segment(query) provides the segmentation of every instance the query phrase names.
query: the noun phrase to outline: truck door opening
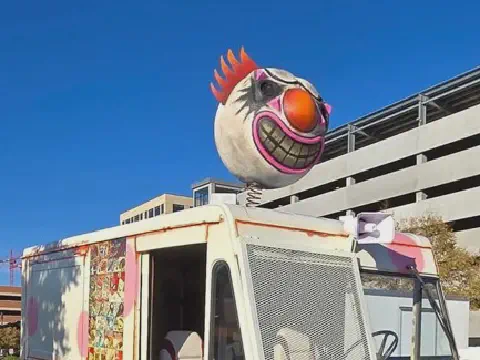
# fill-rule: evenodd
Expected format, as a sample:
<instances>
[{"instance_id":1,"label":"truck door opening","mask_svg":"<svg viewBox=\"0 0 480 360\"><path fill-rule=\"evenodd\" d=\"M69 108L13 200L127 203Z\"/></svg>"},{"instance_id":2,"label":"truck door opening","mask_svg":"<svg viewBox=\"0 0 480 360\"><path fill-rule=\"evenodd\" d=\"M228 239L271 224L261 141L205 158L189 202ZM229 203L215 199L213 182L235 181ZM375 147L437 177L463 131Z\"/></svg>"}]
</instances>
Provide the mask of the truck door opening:
<instances>
[{"instance_id":1,"label":"truck door opening","mask_svg":"<svg viewBox=\"0 0 480 360\"><path fill-rule=\"evenodd\" d=\"M206 252L206 244L201 244L159 249L151 252L152 263L151 276L151 301L150 334L151 354L157 359L165 343L165 338L170 334L177 334L195 332L203 339L204 335L205 300Z\"/></svg>"}]
</instances>

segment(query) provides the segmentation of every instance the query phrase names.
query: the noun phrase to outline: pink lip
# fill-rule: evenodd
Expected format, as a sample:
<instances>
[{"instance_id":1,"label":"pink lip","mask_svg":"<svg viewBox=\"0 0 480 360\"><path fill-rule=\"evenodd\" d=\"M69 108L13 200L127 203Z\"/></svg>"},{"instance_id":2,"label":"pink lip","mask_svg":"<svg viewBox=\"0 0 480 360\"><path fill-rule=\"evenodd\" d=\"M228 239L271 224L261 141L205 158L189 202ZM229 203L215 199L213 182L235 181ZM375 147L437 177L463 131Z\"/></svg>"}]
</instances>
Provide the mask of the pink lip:
<instances>
[{"instance_id":1,"label":"pink lip","mask_svg":"<svg viewBox=\"0 0 480 360\"><path fill-rule=\"evenodd\" d=\"M261 111L255 117L253 123L253 134L255 145L267 162L281 172L288 174L303 174L316 164L317 164L324 149L324 141L322 136L307 137L296 134L285 125L276 114L268 111ZM320 150L317 155L314 162L306 168L301 168L297 169L288 167L278 162L267 150L261 141L258 133L259 119L266 117L275 122L288 137L298 143L308 145L321 143Z\"/></svg>"}]
</instances>

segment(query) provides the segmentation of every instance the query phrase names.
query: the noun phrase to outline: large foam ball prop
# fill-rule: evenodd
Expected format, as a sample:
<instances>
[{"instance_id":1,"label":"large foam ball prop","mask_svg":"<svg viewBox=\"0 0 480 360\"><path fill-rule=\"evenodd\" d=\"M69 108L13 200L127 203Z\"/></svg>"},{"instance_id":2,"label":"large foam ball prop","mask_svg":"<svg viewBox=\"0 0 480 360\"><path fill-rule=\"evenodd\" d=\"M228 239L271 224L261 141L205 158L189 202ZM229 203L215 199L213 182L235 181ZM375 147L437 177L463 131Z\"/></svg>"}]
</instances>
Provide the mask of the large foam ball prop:
<instances>
[{"instance_id":1,"label":"large foam ball prop","mask_svg":"<svg viewBox=\"0 0 480 360\"><path fill-rule=\"evenodd\" d=\"M292 184L308 173L313 166L319 162L324 146L330 111L330 106L326 104L313 85L309 82L283 70L271 68L260 68L242 49L238 60L230 49L227 56L230 67L221 56L222 77L215 69L214 75L218 85L218 89L211 83L211 90L219 103L215 118L215 140L218 153L228 170L240 180L248 184L256 184L264 188L273 188L282 187Z\"/></svg>"}]
</instances>

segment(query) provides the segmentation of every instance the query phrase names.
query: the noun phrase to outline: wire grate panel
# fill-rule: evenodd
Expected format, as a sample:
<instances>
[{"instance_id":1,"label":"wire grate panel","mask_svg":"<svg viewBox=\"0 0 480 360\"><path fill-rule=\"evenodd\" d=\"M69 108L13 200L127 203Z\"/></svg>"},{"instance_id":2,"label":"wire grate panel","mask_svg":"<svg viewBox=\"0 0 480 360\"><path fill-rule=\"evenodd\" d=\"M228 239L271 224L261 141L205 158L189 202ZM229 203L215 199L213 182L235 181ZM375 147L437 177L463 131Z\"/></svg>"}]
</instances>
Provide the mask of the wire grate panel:
<instances>
[{"instance_id":1,"label":"wire grate panel","mask_svg":"<svg viewBox=\"0 0 480 360\"><path fill-rule=\"evenodd\" d=\"M310 253L304 251L281 249L249 244L246 249L253 282L255 303L265 360L281 359L298 360L371 360L370 352L358 294L361 289L355 275L355 261L349 257Z\"/></svg>"}]
</instances>

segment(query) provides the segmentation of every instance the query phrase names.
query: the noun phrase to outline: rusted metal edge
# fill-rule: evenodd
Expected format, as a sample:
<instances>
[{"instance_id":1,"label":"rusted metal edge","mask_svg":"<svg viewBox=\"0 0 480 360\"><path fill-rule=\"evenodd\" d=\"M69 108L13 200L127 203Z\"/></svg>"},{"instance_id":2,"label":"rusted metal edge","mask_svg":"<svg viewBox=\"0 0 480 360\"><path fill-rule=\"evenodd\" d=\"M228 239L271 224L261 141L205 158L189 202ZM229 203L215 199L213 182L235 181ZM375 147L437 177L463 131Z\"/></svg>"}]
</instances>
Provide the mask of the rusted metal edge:
<instances>
[{"instance_id":1,"label":"rusted metal edge","mask_svg":"<svg viewBox=\"0 0 480 360\"><path fill-rule=\"evenodd\" d=\"M158 233L165 233L169 231L185 228L204 226L209 227L207 226L217 225L225 221L221 215L218 220L212 221L204 221L196 223L184 224L173 226L169 226L162 228L154 230L125 235L119 238L131 238L153 234ZM111 238L95 241L90 243L89 240L85 240L76 244L70 245L60 246L53 249L47 249L43 251L35 251L31 254L21 257L22 260L41 256L58 252L88 246L99 242L108 241L115 239L116 238ZM208 236L208 232L206 232L206 236Z\"/></svg>"},{"instance_id":2,"label":"rusted metal edge","mask_svg":"<svg viewBox=\"0 0 480 360\"><path fill-rule=\"evenodd\" d=\"M385 244L386 247L393 246L411 247L414 248L427 249L431 250L433 246L429 245L413 244L400 241L393 241L393 242Z\"/></svg>"},{"instance_id":3,"label":"rusted metal edge","mask_svg":"<svg viewBox=\"0 0 480 360\"><path fill-rule=\"evenodd\" d=\"M341 234L322 232L317 230L302 228L287 226L275 224L267 223L263 223L247 220L235 219L235 229L238 237L238 224L263 227L274 228L286 230L299 232L307 234L308 236L331 237L336 236L334 237L339 237L348 238L350 235L342 233Z\"/></svg>"}]
</instances>

